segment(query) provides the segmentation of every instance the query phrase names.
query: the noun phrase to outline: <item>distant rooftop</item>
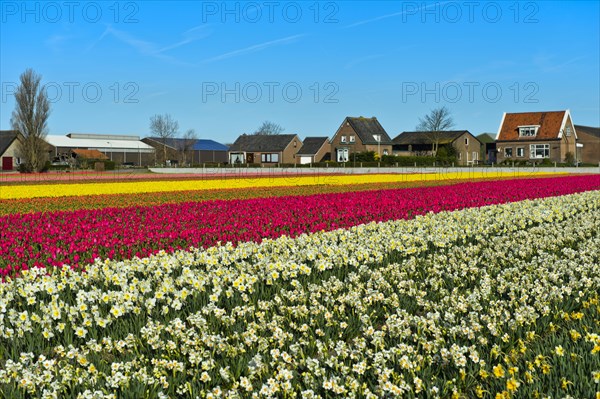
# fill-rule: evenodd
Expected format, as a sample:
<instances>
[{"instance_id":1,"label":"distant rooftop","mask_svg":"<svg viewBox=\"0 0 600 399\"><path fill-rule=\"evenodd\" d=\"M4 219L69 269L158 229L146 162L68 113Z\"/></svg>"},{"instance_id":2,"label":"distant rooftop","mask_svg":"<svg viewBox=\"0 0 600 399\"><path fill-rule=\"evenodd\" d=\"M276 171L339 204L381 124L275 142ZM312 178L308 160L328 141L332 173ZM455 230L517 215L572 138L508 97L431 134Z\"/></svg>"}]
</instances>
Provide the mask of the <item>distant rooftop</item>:
<instances>
[{"instance_id":1,"label":"distant rooftop","mask_svg":"<svg viewBox=\"0 0 600 399\"><path fill-rule=\"evenodd\" d=\"M223 144L217 142L213 140L207 139L195 139L194 143L191 147L191 150L200 151L228 151L228 147ZM180 138L172 138L164 139L157 137L148 137L143 140L151 140L162 145L164 143L168 147L175 149L183 149L186 143L186 139Z\"/></svg>"},{"instance_id":2,"label":"distant rooftop","mask_svg":"<svg viewBox=\"0 0 600 399\"><path fill-rule=\"evenodd\" d=\"M298 136L295 134L261 135L249 135L243 134L237 138L237 139L230 147L230 151L270 152L269 151L275 152L282 151L293 141Z\"/></svg>"},{"instance_id":3,"label":"distant rooftop","mask_svg":"<svg viewBox=\"0 0 600 399\"><path fill-rule=\"evenodd\" d=\"M16 138L17 138L18 132L14 130L2 130L4 131L0 131L0 155L4 153Z\"/></svg>"},{"instance_id":4,"label":"distant rooftop","mask_svg":"<svg viewBox=\"0 0 600 399\"><path fill-rule=\"evenodd\" d=\"M89 135L85 138L76 138L71 134L66 136L60 136L48 135L45 140L52 146L60 148L68 148L95 149L104 152L155 152L153 147L134 138L138 136L116 136L121 138L116 139L112 136L108 135ZM129 137L129 139L124 139L124 137Z\"/></svg>"},{"instance_id":5,"label":"distant rooftop","mask_svg":"<svg viewBox=\"0 0 600 399\"><path fill-rule=\"evenodd\" d=\"M140 137L136 135L115 135L101 134L79 133L70 133L65 136L74 139L82 139L105 140L140 140Z\"/></svg>"},{"instance_id":6,"label":"distant rooftop","mask_svg":"<svg viewBox=\"0 0 600 399\"><path fill-rule=\"evenodd\" d=\"M306 137L304 141L303 140L303 145L300 149L297 154L300 155L314 155L320 150L322 146L328 142L328 137Z\"/></svg>"}]
</instances>

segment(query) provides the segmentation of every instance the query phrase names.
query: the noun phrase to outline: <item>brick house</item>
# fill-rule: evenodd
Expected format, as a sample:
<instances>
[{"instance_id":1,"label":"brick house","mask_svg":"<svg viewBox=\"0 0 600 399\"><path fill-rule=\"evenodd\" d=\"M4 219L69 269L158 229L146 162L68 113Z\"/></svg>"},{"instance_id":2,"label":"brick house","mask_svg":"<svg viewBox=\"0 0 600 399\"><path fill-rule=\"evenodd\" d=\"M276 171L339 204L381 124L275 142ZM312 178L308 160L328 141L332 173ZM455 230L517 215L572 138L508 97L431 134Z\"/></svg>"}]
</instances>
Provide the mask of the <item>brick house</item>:
<instances>
[{"instance_id":1,"label":"brick house","mask_svg":"<svg viewBox=\"0 0 600 399\"><path fill-rule=\"evenodd\" d=\"M451 146L456 154L456 157L459 165L469 165L479 162L481 150L481 142L467 130L459 130L457 131L447 131L439 132L439 136L436 138L440 148ZM403 156L433 156L433 146L431 132L416 131L414 132L403 132L393 139L393 143L394 155Z\"/></svg>"},{"instance_id":2,"label":"brick house","mask_svg":"<svg viewBox=\"0 0 600 399\"><path fill-rule=\"evenodd\" d=\"M575 130L577 134L578 157L577 159L583 163L594 164L600 163L600 127L592 127L579 125L575 125Z\"/></svg>"},{"instance_id":3,"label":"brick house","mask_svg":"<svg viewBox=\"0 0 600 399\"><path fill-rule=\"evenodd\" d=\"M309 164L313 163L322 162L330 150L329 137L306 137L303 142L302 146L296 155L296 160L298 164Z\"/></svg>"},{"instance_id":4,"label":"brick house","mask_svg":"<svg viewBox=\"0 0 600 399\"><path fill-rule=\"evenodd\" d=\"M524 161L537 162L547 160L554 162L565 162L574 160L577 153L577 134L568 109L564 111L538 112L510 113L504 113L496 138L497 148L497 162Z\"/></svg>"},{"instance_id":5,"label":"brick house","mask_svg":"<svg viewBox=\"0 0 600 399\"><path fill-rule=\"evenodd\" d=\"M336 132L331 140L331 156L333 161L342 162L350 161L353 153L372 151L380 156L392 154L392 140L379 122L376 117L369 118L361 117L346 117Z\"/></svg>"},{"instance_id":6,"label":"brick house","mask_svg":"<svg viewBox=\"0 0 600 399\"><path fill-rule=\"evenodd\" d=\"M241 134L229 148L228 157L230 164L260 164L263 166L274 166L280 164L292 164L296 163L296 154L303 144L298 135L294 134L262 135L253 135Z\"/></svg>"}]
</instances>

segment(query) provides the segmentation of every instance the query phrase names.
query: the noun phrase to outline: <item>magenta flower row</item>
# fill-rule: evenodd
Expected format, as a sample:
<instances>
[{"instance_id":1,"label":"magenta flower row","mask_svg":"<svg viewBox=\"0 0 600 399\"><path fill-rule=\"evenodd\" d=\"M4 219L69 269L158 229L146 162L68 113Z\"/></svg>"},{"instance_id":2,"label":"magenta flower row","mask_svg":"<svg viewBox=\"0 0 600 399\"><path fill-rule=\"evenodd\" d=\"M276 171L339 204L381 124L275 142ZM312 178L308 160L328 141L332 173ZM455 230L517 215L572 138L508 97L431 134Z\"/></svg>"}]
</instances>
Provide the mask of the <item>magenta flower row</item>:
<instances>
[{"instance_id":1,"label":"magenta flower row","mask_svg":"<svg viewBox=\"0 0 600 399\"><path fill-rule=\"evenodd\" d=\"M98 258L122 259L147 256L162 250L169 252L184 248L213 246L220 242L259 242L264 238L276 238L283 235L296 236L305 233L349 227L365 223L411 218L416 215L554 196L600 189L600 175L460 183L455 185L316 195L181 203L154 206L7 215L0 218L0 276L14 275L26 268L68 265L84 265Z\"/></svg>"}]
</instances>

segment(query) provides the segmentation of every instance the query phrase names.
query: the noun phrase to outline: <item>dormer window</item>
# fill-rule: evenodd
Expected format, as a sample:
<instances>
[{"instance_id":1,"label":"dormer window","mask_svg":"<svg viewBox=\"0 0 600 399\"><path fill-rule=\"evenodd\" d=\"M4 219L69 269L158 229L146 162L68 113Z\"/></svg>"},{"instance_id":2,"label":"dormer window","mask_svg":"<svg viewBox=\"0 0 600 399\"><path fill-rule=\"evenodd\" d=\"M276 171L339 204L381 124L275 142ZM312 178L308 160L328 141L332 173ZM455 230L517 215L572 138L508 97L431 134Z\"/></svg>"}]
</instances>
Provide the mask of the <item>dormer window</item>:
<instances>
[{"instance_id":1,"label":"dormer window","mask_svg":"<svg viewBox=\"0 0 600 399\"><path fill-rule=\"evenodd\" d=\"M535 137L539 128L539 125L529 125L527 126L519 126L519 136L522 137Z\"/></svg>"},{"instance_id":2,"label":"dormer window","mask_svg":"<svg viewBox=\"0 0 600 399\"><path fill-rule=\"evenodd\" d=\"M374 140L378 142L382 141L381 140L381 136L380 134L377 134L373 135Z\"/></svg>"}]
</instances>

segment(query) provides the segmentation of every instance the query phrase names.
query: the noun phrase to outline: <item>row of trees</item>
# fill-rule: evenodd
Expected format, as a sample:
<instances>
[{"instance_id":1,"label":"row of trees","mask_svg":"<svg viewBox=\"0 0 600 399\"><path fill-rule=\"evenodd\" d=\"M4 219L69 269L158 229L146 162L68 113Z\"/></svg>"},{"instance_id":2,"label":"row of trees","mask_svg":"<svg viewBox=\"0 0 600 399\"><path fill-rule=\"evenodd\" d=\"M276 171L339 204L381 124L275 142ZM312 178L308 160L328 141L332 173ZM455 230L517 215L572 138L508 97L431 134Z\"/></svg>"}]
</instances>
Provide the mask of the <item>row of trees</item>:
<instances>
[{"instance_id":1,"label":"row of trees","mask_svg":"<svg viewBox=\"0 0 600 399\"><path fill-rule=\"evenodd\" d=\"M27 69L20 77L20 83L15 92L15 108L11 117L11 124L13 129L21 133L22 139L19 143L19 152L24 162L21 170L30 172L42 170L48 158L48 149L45 139L48 132L48 119L51 112L50 103L45 88L41 83L42 76L31 69ZM443 131L448 130L455 125L449 110L445 107L440 107L432 110L429 114L419 120L417 130L426 132L433 146L433 156L437 154ZM163 148L163 161L168 160L167 149L167 143L170 139L180 137L179 124L170 114L156 114L150 118L150 130L152 134L162 140ZM197 139L197 135L194 129L188 129L181 136L182 140L178 141L183 163L187 164L187 157ZM267 120L262 123L254 132L255 135L275 135L280 134L285 130L281 125Z\"/></svg>"}]
</instances>

